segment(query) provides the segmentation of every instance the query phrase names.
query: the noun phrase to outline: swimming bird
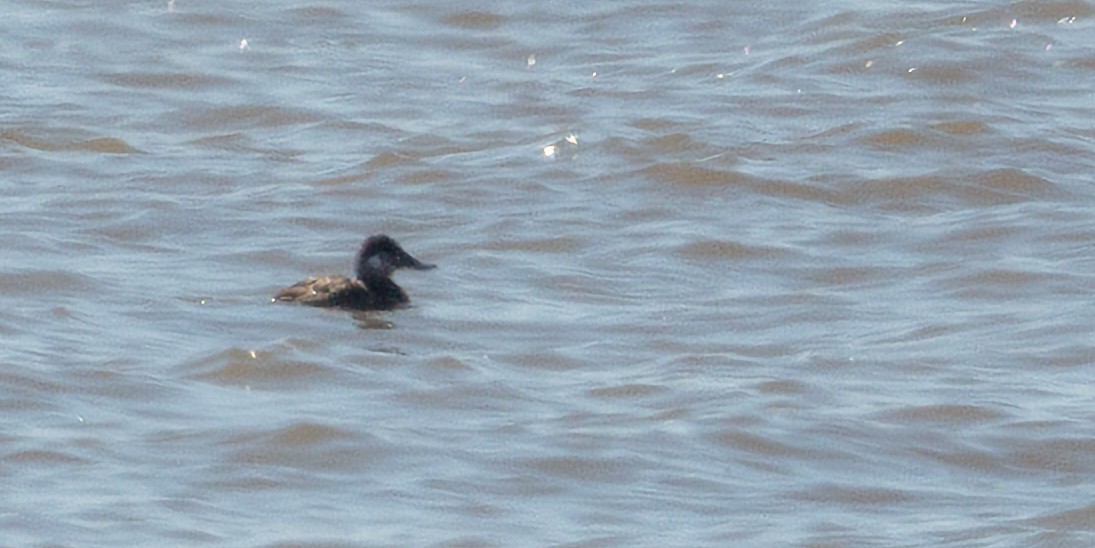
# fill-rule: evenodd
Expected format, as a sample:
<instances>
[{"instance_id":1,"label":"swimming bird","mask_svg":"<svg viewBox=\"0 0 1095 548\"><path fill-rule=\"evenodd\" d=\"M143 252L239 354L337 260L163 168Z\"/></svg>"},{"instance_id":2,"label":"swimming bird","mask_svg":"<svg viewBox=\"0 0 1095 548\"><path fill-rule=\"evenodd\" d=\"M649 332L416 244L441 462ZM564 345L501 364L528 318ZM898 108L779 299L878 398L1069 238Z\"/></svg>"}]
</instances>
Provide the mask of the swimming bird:
<instances>
[{"instance_id":1,"label":"swimming bird","mask_svg":"<svg viewBox=\"0 0 1095 548\"><path fill-rule=\"evenodd\" d=\"M355 270L356 280L338 275L310 278L280 290L274 297L274 301L295 302L311 306L340 308L354 310L388 310L405 307L409 302L408 295L389 278L397 268L410 268L418 270L434 269L436 265L422 263L409 254L393 239L382 234L368 237L361 246L356 259Z\"/></svg>"}]
</instances>

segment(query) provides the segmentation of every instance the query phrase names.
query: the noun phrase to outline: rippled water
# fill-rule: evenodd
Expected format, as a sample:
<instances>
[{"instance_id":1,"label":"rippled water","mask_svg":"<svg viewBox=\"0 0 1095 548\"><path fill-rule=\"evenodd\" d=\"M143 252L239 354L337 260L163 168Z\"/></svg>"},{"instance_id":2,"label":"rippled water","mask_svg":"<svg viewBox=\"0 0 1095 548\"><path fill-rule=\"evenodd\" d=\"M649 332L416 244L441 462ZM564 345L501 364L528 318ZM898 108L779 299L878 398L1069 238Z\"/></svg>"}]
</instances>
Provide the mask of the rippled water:
<instances>
[{"instance_id":1,"label":"rippled water","mask_svg":"<svg viewBox=\"0 0 1095 548\"><path fill-rule=\"evenodd\" d=\"M1093 315L1095 6L1090 2L492 2L110 2L13 0L5 6L0 119L0 230L4 236L0 274L0 544L69 546L179 545L728 546L812 545L1085 546L1095 542L1095 417ZM437 271L398 273L415 306L390 313L354 314L269 303L276 289L313 274L346 273L363 236L385 231Z\"/></svg>"}]
</instances>

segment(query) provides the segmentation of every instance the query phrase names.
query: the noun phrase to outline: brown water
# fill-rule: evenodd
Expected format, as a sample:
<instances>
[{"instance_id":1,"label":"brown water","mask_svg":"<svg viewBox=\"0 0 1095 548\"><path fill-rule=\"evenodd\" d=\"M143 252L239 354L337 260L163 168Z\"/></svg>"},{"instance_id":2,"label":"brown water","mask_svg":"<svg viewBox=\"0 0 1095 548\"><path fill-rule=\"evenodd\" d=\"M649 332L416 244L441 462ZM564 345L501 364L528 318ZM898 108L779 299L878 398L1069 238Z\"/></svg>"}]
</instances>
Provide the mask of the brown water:
<instances>
[{"instance_id":1,"label":"brown water","mask_svg":"<svg viewBox=\"0 0 1095 548\"><path fill-rule=\"evenodd\" d=\"M1095 543L1095 313L1095 106L1095 6L1090 2L494 2L114 2L9 0L4 6L0 130L0 233L4 234L0 286L0 545L653 546L1086 546ZM363 236L386 231L436 271L398 273L415 307L390 313L359 315L269 303L275 290L312 274L345 273Z\"/></svg>"}]
</instances>

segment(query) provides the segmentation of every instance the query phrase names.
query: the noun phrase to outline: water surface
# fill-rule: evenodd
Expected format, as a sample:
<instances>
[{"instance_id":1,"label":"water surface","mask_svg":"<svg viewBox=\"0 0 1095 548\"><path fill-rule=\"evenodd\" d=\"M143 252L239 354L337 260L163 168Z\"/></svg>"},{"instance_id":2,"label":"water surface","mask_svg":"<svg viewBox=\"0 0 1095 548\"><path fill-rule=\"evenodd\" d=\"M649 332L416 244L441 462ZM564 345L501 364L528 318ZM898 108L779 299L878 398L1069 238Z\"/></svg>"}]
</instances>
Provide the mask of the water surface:
<instances>
[{"instance_id":1,"label":"water surface","mask_svg":"<svg viewBox=\"0 0 1095 548\"><path fill-rule=\"evenodd\" d=\"M429 2L95 2L14 0L5 10L0 113L0 256L0 527L4 545L691 546L1091 545L1095 469L1093 271L1095 8L1090 2L599 2L458 4ZM397 312L360 314L271 304L274 291L309 275L347 273L362 238L383 231L438 270L397 274L415 306Z\"/></svg>"}]
</instances>

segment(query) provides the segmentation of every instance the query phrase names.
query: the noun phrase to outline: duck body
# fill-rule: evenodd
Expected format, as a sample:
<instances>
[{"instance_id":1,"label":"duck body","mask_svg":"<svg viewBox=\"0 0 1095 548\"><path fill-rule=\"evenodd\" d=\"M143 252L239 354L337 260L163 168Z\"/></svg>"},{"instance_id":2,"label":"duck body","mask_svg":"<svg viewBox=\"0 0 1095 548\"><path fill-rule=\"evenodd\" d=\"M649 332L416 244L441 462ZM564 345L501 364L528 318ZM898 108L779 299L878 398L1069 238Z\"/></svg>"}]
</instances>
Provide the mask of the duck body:
<instances>
[{"instance_id":1,"label":"duck body","mask_svg":"<svg viewBox=\"0 0 1095 548\"><path fill-rule=\"evenodd\" d=\"M407 306L409 302L408 296L390 277L397 268L410 268L418 270L433 269L436 265L422 263L410 255L394 240L385 235L375 235L366 239L357 255L356 264L356 278L335 275L310 278L282 289L275 295L273 301L294 302L311 306L337 308L353 310L390 310Z\"/></svg>"},{"instance_id":2,"label":"duck body","mask_svg":"<svg viewBox=\"0 0 1095 548\"><path fill-rule=\"evenodd\" d=\"M278 291L275 300L294 302L310 306L340 308L355 310L389 310L406 306L410 302L404 291L393 283L397 291L387 294L371 289L359 280L336 275L307 279Z\"/></svg>"}]
</instances>

